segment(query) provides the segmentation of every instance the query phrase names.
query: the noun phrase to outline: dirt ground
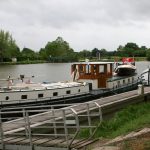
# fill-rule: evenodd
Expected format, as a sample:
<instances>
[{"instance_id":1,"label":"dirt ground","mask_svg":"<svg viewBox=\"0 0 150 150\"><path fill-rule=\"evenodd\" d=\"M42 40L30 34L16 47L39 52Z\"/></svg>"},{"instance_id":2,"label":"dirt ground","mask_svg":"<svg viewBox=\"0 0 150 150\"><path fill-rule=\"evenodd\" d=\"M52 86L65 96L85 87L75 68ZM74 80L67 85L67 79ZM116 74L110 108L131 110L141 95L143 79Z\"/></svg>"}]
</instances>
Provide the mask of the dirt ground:
<instances>
[{"instance_id":1,"label":"dirt ground","mask_svg":"<svg viewBox=\"0 0 150 150\"><path fill-rule=\"evenodd\" d=\"M134 138L129 140L123 141L120 143L114 145L118 147L119 147L120 150L150 150L150 133L141 137Z\"/></svg>"},{"instance_id":2,"label":"dirt ground","mask_svg":"<svg viewBox=\"0 0 150 150\"><path fill-rule=\"evenodd\" d=\"M132 132L127 135L123 136L120 136L112 140L104 139L100 139L96 142L92 144L82 148L82 150L150 150L150 128L146 128L137 132Z\"/></svg>"}]
</instances>

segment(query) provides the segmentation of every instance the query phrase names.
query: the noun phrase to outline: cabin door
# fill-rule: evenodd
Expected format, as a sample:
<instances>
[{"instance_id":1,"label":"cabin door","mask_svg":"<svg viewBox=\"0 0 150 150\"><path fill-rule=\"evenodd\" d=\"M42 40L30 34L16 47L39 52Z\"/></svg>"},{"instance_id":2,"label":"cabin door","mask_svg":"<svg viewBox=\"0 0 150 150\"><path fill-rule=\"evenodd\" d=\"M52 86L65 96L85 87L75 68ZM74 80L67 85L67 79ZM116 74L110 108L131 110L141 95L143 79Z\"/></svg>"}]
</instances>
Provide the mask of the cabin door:
<instances>
[{"instance_id":1,"label":"cabin door","mask_svg":"<svg viewBox=\"0 0 150 150\"><path fill-rule=\"evenodd\" d=\"M89 89L91 92L92 88L92 83L89 83Z\"/></svg>"},{"instance_id":2,"label":"cabin door","mask_svg":"<svg viewBox=\"0 0 150 150\"><path fill-rule=\"evenodd\" d=\"M98 81L98 88L106 88L106 78L101 79L103 78L99 78Z\"/></svg>"}]
</instances>

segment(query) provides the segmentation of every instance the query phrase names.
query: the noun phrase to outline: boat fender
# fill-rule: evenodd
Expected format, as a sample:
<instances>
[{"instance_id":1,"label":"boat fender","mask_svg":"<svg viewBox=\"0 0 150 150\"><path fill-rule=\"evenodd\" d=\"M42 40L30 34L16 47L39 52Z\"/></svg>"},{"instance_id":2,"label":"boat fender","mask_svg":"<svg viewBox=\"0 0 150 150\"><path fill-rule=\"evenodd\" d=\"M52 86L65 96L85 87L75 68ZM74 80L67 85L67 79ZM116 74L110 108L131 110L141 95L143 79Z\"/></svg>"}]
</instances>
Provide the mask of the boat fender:
<instances>
[{"instance_id":1,"label":"boat fender","mask_svg":"<svg viewBox=\"0 0 150 150\"><path fill-rule=\"evenodd\" d=\"M83 82L84 87L86 84L86 82Z\"/></svg>"}]
</instances>

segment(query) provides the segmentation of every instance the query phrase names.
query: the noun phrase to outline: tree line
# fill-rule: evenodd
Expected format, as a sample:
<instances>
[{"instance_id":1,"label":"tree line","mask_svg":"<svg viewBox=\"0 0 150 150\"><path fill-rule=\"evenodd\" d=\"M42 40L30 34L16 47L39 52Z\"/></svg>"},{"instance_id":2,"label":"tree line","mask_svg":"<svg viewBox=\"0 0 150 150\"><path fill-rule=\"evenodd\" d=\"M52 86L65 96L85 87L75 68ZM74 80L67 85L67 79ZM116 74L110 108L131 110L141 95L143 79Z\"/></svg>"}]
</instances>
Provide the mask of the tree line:
<instances>
[{"instance_id":1,"label":"tree line","mask_svg":"<svg viewBox=\"0 0 150 150\"><path fill-rule=\"evenodd\" d=\"M38 52L29 48L26 47L21 50L20 49L17 45L11 34L8 31L0 30L0 62L11 62L13 57L17 59L17 61L30 61L41 60L51 62L71 62L88 59L93 60L95 60L103 58L109 59L112 57L117 57L115 56L122 57L146 57L148 61L149 59L150 61L150 48L145 47L147 46L143 46L139 47L136 43L128 42L125 46L119 45L117 49L112 51L107 51L106 49L102 49L94 48L91 50L83 50L79 52L75 52L70 46L68 42L62 39L64 38L60 37L57 37L57 39L53 41L47 43L44 48L41 48Z\"/></svg>"}]
</instances>

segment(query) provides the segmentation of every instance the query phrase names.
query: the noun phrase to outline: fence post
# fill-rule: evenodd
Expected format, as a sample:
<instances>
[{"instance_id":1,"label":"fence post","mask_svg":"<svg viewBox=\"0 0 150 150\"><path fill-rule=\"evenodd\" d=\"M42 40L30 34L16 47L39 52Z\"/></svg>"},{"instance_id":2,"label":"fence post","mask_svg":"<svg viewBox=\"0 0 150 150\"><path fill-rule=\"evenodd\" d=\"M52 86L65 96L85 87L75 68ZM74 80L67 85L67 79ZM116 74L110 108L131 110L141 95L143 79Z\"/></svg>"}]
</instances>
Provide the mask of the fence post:
<instances>
[{"instance_id":1,"label":"fence post","mask_svg":"<svg viewBox=\"0 0 150 150\"><path fill-rule=\"evenodd\" d=\"M78 134L80 130L79 118L77 112L74 110L76 109L70 108L73 113L74 113L76 124L76 130L77 130L74 137L72 139L69 145L70 148L71 146L71 145Z\"/></svg>"},{"instance_id":2,"label":"fence post","mask_svg":"<svg viewBox=\"0 0 150 150\"><path fill-rule=\"evenodd\" d=\"M95 103L97 107L98 105L99 110L100 120L100 122L103 120L101 107L96 101Z\"/></svg>"},{"instance_id":3,"label":"fence post","mask_svg":"<svg viewBox=\"0 0 150 150\"><path fill-rule=\"evenodd\" d=\"M29 137L30 144L31 148L33 147L32 138L32 136L30 124L29 115L28 111L26 111L26 116L27 126Z\"/></svg>"},{"instance_id":4,"label":"fence post","mask_svg":"<svg viewBox=\"0 0 150 150\"><path fill-rule=\"evenodd\" d=\"M57 137L57 131L56 124L55 120L56 122L55 117L55 111L53 107L51 107L52 113L53 120L52 118L53 122L53 124L55 137Z\"/></svg>"},{"instance_id":5,"label":"fence post","mask_svg":"<svg viewBox=\"0 0 150 150\"><path fill-rule=\"evenodd\" d=\"M28 133L27 124L26 113L24 108L23 110L23 116L25 124L25 133L26 137L28 137Z\"/></svg>"},{"instance_id":6,"label":"fence post","mask_svg":"<svg viewBox=\"0 0 150 150\"><path fill-rule=\"evenodd\" d=\"M66 121L65 109L62 109L63 116L64 126L65 136L67 144L67 146L69 146L68 135L68 131Z\"/></svg>"},{"instance_id":7,"label":"fence post","mask_svg":"<svg viewBox=\"0 0 150 150\"><path fill-rule=\"evenodd\" d=\"M3 124L2 119L1 108L0 110L0 135L1 141L2 149L5 150L4 139L3 126L2 122Z\"/></svg>"},{"instance_id":8,"label":"fence post","mask_svg":"<svg viewBox=\"0 0 150 150\"><path fill-rule=\"evenodd\" d=\"M92 135L91 120L90 113L89 103L85 103L87 104L87 111L88 123L90 130L89 128L90 132L90 135Z\"/></svg>"}]
</instances>

